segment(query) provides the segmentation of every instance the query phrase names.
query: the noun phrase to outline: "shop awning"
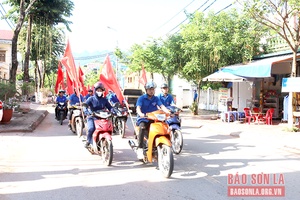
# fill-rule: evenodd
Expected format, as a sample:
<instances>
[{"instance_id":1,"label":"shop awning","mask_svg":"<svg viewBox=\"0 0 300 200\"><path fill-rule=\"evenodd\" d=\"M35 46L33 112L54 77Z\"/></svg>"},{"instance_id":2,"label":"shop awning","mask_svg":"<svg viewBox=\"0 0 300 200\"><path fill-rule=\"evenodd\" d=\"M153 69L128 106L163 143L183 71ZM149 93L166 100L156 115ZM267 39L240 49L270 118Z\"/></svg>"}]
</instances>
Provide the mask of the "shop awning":
<instances>
[{"instance_id":1,"label":"shop awning","mask_svg":"<svg viewBox=\"0 0 300 200\"><path fill-rule=\"evenodd\" d=\"M280 62L292 61L293 57L293 55L286 55L284 56L278 56L259 60L255 60L247 64L238 64L225 67L221 69L224 72L230 73L237 76L253 78L264 78L271 77L271 71L272 65L273 65Z\"/></svg>"},{"instance_id":2,"label":"shop awning","mask_svg":"<svg viewBox=\"0 0 300 200\"><path fill-rule=\"evenodd\" d=\"M203 81L207 81L224 82L222 81L227 82L240 82L247 81L247 79L245 77L237 76L231 73L222 71L223 70L220 70L202 79Z\"/></svg>"}]
</instances>

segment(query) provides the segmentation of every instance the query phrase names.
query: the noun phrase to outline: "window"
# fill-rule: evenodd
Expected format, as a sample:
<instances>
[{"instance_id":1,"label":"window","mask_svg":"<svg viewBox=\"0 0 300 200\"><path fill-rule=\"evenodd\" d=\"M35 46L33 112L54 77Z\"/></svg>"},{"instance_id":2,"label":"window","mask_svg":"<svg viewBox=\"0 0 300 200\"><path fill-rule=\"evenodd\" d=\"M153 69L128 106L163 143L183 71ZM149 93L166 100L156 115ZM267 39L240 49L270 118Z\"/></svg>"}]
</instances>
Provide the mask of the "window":
<instances>
[{"instance_id":1,"label":"window","mask_svg":"<svg viewBox=\"0 0 300 200\"><path fill-rule=\"evenodd\" d=\"M0 62L5 62L5 55L6 55L5 51L0 51Z\"/></svg>"}]
</instances>

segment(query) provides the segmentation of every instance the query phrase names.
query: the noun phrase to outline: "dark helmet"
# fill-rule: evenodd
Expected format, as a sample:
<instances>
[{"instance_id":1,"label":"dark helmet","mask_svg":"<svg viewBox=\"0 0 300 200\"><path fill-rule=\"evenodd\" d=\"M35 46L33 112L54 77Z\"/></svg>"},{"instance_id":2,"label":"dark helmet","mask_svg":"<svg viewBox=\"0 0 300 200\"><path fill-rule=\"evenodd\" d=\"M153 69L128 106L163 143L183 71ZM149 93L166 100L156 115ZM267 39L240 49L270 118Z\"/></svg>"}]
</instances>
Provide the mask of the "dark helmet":
<instances>
[{"instance_id":1,"label":"dark helmet","mask_svg":"<svg viewBox=\"0 0 300 200\"><path fill-rule=\"evenodd\" d=\"M168 84L164 83L161 85L161 88L168 88Z\"/></svg>"},{"instance_id":2,"label":"dark helmet","mask_svg":"<svg viewBox=\"0 0 300 200\"><path fill-rule=\"evenodd\" d=\"M59 93L65 93L65 91L63 90L59 90Z\"/></svg>"},{"instance_id":3,"label":"dark helmet","mask_svg":"<svg viewBox=\"0 0 300 200\"><path fill-rule=\"evenodd\" d=\"M150 81L148 82L147 82L145 86L145 90L152 88L156 89L155 88L157 87L156 83L152 82L154 81Z\"/></svg>"},{"instance_id":4,"label":"dark helmet","mask_svg":"<svg viewBox=\"0 0 300 200\"><path fill-rule=\"evenodd\" d=\"M104 91L105 91L105 88L102 82L98 82L94 84L94 89L95 91L100 88Z\"/></svg>"},{"instance_id":5,"label":"dark helmet","mask_svg":"<svg viewBox=\"0 0 300 200\"><path fill-rule=\"evenodd\" d=\"M88 92L93 92L93 90L91 89L89 89Z\"/></svg>"}]
</instances>

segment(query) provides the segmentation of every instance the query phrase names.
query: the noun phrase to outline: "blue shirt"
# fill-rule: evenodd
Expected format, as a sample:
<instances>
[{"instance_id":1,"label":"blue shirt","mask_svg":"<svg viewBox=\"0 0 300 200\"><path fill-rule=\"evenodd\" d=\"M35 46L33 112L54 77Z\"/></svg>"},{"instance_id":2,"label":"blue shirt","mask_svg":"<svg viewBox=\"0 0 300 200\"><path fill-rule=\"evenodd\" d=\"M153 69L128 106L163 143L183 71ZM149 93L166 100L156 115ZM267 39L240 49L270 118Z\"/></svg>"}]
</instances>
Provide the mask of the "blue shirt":
<instances>
[{"instance_id":1,"label":"blue shirt","mask_svg":"<svg viewBox=\"0 0 300 200\"><path fill-rule=\"evenodd\" d=\"M92 95L88 94L85 96L85 100L87 100L90 96L94 96Z\"/></svg>"},{"instance_id":2,"label":"blue shirt","mask_svg":"<svg viewBox=\"0 0 300 200\"><path fill-rule=\"evenodd\" d=\"M61 102L65 103L67 100L68 99L64 96L60 97L62 96L59 96L55 99L57 100L55 101L60 103Z\"/></svg>"},{"instance_id":3,"label":"blue shirt","mask_svg":"<svg viewBox=\"0 0 300 200\"><path fill-rule=\"evenodd\" d=\"M86 103L90 108L91 111L96 111L101 110L106 108L110 111L112 107L106 98L102 97L98 97L95 95L87 99Z\"/></svg>"},{"instance_id":4,"label":"blue shirt","mask_svg":"<svg viewBox=\"0 0 300 200\"><path fill-rule=\"evenodd\" d=\"M118 102L119 104L120 102L115 93L110 93L105 97L108 99L109 103L113 104L112 105Z\"/></svg>"},{"instance_id":5,"label":"blue shirt","mask_svg":"<svg viewBox=\"0 0 300 200\"><path fill-rule=\"evenodd\" d=\"M158 96L158 97L164 106L167 107L171 105L171 104L175 104L174 101L173 96L169 94L166 95L168 96L164 96L163 92L162 94L161 92Z\"/></svg>"},{"instance_id":6,"label":"blue shirt","mask_svg":"<svg viewBox=\"0 0 300 200\"><path fill-rule=\"evenodd\" d=\"M152 112L158 110L157 106L161 106L163 104L157 96L152 96L151 99L148 99L148 95L147 94L143 94L143 95L139 97L137 101L136 106L140 106L141 108L141 112L145 114L146 113Z\"/></svg>"},{"instance_id":7,"label":"blue shirt","mask_svg":"<svg viewBox=\"0 0 300 200\"><path fill-rule=\"evenodd\" d=\"M69 99L70 102L69 102L71 106L77 104L75 103L80 103L80 102L78 97L75 93L71 95ZM81 102L85 101L84 100L82 95L80 93Z\"/></svg>"}]
</instances>

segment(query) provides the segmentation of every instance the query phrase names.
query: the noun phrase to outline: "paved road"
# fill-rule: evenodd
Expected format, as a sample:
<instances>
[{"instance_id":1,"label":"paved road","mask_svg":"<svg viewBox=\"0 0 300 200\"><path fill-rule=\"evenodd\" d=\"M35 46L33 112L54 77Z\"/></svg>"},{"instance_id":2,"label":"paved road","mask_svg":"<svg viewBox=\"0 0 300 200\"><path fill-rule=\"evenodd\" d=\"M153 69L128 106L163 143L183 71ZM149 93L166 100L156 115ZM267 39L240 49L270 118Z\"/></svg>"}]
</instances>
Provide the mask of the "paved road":
<instances>
[{"instance_id":1,"label":"paved road","mask_svg":"<svg viewBox=\"0 0 300 200\"><path fill-rule=\"evenodd\" d=\"M99 156L91 155L83 146L82 141L68 130L66 125L60 126L54 119L53 110L49 109L49 113L35 131L31 132L0 133L0 199L8 200L63 199L168 199L180 200L185 199L233 199L227 196L228 186L227 182L228 174L245 174L249 182L252 175L263 174L281 176L285 179L280 185L285 187L285 198L275 198L279 199L299 199L300 188L298 188L300 175L299 171L300 161L298 152L288 151L283 144L268 137L272 133L266 133L257 137L251 137L263 133L258 130L272 130L268 127L245 126L220 123L213 121L195 121L186 116L183 120L184 148L180 155L175 155L175 162L174 173L170 179L163 178L159 171L155 169L155 164L145 165L138 161L135 154L131 150L128 144L128 138L133 138L133 132L128 130L127 138L122 139L118 136L113 136L114 150L114 159L111 167L102 166ZM249 199L267 199L260 197L248 198ZM282 133L273 131L277 136ZM274 185L273 181L265 186ZM246 186L252 185L247 181Z\"/></svg>"}]
</instances>

